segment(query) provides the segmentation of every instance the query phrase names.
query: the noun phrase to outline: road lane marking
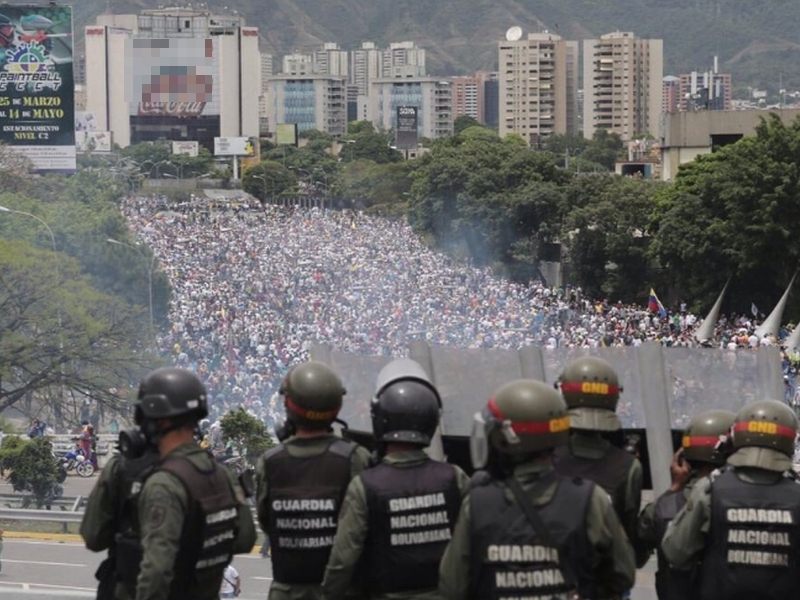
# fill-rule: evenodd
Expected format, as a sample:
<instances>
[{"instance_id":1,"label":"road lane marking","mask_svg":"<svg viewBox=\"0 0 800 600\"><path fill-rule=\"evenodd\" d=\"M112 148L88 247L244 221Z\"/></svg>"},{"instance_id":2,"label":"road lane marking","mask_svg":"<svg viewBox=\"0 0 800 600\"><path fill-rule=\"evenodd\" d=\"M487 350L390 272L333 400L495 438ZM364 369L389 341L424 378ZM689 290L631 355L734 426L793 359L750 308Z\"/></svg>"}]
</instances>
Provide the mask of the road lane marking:
<instances>
[{"instance_id":1,"label":"road lane marking","mask_svg":"<svg viewBox=\"0 0 800 600\"><path fill-rule=\"evenodd\" d=\"M33 565L54 566L77 567L87 567L90 565L78 563L47 562L43 561L36 561L15 559L11 559L3 558L1 562L8 563L29 564ZM46 585L44 584L34 584L37 585Z\"/></svg>"}]
</instances>

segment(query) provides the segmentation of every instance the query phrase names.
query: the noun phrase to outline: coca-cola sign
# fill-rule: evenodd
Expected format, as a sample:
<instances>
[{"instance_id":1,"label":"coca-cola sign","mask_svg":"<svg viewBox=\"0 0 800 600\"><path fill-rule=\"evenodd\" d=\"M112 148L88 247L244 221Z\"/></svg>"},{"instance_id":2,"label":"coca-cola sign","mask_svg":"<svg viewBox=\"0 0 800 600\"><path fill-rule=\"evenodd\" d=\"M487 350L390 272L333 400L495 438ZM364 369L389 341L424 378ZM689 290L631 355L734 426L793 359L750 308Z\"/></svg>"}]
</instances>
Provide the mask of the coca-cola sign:
<instances>
[{"instance_id":1,"label":"coca-cola sign","mask_svg":"<svg viewBox=\"0 0 800 600\"><path fill-rule=\"evenodd\" d=\"M138 104L138 115L143 116L197 116L201 115L206 105L206 102L143 102Z\"/></svg>"}]
</instances>

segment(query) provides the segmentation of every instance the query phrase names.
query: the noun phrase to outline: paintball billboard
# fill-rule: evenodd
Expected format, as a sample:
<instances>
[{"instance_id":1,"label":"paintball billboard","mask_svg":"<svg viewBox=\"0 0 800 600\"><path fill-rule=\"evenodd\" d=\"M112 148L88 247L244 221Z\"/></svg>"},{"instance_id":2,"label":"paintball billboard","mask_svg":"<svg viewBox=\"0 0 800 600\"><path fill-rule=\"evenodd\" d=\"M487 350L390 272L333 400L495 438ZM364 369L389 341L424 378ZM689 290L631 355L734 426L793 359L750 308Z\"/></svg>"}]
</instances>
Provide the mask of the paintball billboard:
<instances>
[{"instance_id":1,"label":"paintball billboard","mask_svg":"<svg viewBox=\"0 0 800 600\"><path fill-rule=\"evenodd\" d=\"M2 5L0 11L0 141L28 158L37 172L74 172L76 167L73 61L73 44L72 9L68 6L52 6Z\"/></svg>"}]
</instances>

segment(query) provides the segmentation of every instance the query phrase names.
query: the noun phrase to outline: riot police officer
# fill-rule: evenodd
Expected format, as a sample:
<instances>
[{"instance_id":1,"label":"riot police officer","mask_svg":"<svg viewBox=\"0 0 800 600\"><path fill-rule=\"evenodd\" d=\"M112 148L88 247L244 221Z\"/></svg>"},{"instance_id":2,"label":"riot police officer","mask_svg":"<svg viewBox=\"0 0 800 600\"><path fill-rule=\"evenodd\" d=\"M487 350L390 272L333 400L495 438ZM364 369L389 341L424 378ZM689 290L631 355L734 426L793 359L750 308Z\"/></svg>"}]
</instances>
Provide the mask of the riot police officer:
<instances>
[{"instance_id":1,"label":"riot police officer","mask_svg":"<svg viewBox=\"0 0 800 600\"><path fill-rule=\"evenodd\" d=\"M670 468L672 479L671 487L653 503L647 505L640 516L638 525L637 550L640 554L637 558L638 566L642 567L655 547L658 558L658 570L656 574L656 590L660 600L691 600L695 592L694 570L672 570L660 549L660 544L669 523L684 506L698 480L709 476L713 470L724 465L732 447L730 443L730 434L736 415L727 410L708 410L691 419L683 433L681 447L675 454Z\"/></svg>"},{"instance_id":2,"label":"riot police officer","mask_svg":"<svg viewBox=\"0 0 800 600\"><path fill-rule=\"evenodd\" d=\"M589 598L614 598L633 585L635 574L634 554L630 542L624 534L607 494L590 480L559 476L553 468L553 450L568 443L569 419L565 402L552 387L537 381L521 379L504 385L490 399L485 409L476 415L471 440L472 460L476 468L489 470L483 478L476 478L462 505L457 524L440 566L440 593L446 600L483 599L508 597Z\"/></svg>"},{"instance_id":3,"label":"riot police officer","mask_svg":"<svg viewBox=\"0 0 800 600\"><path fill-rule=\"evenodd\" d=\"M727 466L696 484L685 506L668 527L662 542L663 555L676 568L690 568L701 561L697 597L701 600L729 600L782 599L796 596L800 582L800 486L791 467L798 427L797 417L789 407L779 401L767 400L750 403L738 412L733 429L733 453L727 458Z\"/></svg>"},{"instance_id":4,"label":"riot police officer","mask_svg":"<svg viewBox=\"0 0 800 600\"><path fill-rule=\"evenodd\" d=\"M330 429L341 408L345 390L339 377L327 366L319 362L311 361L294 366L284 378L280 391L283 396L289 430L287 438L278 446L268 451L259 461L257 468L257 508L259 524L270 539L274 579L268 596L272 600L321 599L321 585L336 530L341 503L350 480L368 466L370 453L353 442L335 436Z\"/></svg>"},{"instance_id":5,"label":"riot police officer","mask_svg":"<svg viewBox=\"0 0 800 600\"><path fill-rule=\"evenodd\" d=\"M141 550L138 535L134 530L137 498L143 481L158 461L158 449L140 442L142 454L138 456L128 454L125 444L135 432L124 432L119 455L111 457L102 470L97 482L88 499L80 529L80 533L88 549L95 552L108 550L108 556L101 564L96 573L99 583L96 600L126 600L134 595L120 583L122 571L126 568L137 569L141 558ZM119 561L117 548L121 545L133 548L137 558L123 563Z\"/></svg>"},{"instance_id":6,"label":"riot police officer","mask_svg":"<svg viewBox=\"0 0 800 600\"><path fill-rule=\"evenodd\" d=\"M391 362L382 369L378 377L376 391L371 403L372 424L381 462L355 478L348 487L334 543L322 587L325 600L343 600L353 577L360 583L368 598L405 598L438 599L438 567L445 548L454 528L463 493L470 480L459 467L430 459L423 449L430 444L440 420L441 400L437 391L420 365L411 359L400 359Z\"/></svg>"},{"instance_id":7,"label":"riot police officer","mask_svg":"<svg viewBox=\"0 0 800 600\"><path fill-rule=\"evenodd\" d=\"M135 600L216 600L224 571L235 553L250 552L255 541L255 527L242 490L233 476L196 443L195 434L198 421L208 415L206 389L194 373L182 369L164 368L152 372L141 382L135 407L135 421L146 441L157 448L160 460L156 468L144 481L137 503L135 529L141 542L141 561L138 569L125 569L123 583L128 591L135 591ZM119 544L117 560L127 566L139 557L130 548Z\"/></svg>"},{"instance_id":8,"label":"riot police officer","mask_svg":"<svg viewBox=\"0 0 800 600\"><path fill-rule=\"evenodd\" d=\"M590 479L602 487L610 495L619 519L630 539L635 540L637 520L641 502L642 474L642 464L630 453L614 445L608 438L621 432L621 424L615 412L622 387L612 366L604 360L593 356L586 356L571 362L560 375L558 385L569 409L571 431L568 444L557 449L555 453L555 467L557 472L566 476Z\"/></svg>"}]
</instances>

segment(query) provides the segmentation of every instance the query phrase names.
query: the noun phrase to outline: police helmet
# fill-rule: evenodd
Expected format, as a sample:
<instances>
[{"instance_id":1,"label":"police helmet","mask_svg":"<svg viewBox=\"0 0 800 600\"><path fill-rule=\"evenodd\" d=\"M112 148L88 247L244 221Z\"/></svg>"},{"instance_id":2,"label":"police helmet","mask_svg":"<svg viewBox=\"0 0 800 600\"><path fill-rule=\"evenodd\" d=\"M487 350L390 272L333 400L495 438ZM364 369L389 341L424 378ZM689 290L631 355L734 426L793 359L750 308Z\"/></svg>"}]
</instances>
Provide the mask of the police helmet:
<instances>
[{"instance_id":1,"label":"police helmet","mask_svg":"<svg viewBox=\"0 0 800 600\"><path fill-rule=\"evenodd\" d=\"M293 426L317 430L328 428L337 417L342 405L343 396L346 392L340 379L332 369L321 362L309 361L293 367L286 375L280 388L280 393L284 396L287 418Z\"/></svg>"},{"instance_id":2,"label":"police helmet","mask_svg":"<svg viewBox=\"0 0 800 600\"><path fill-rule=\"evenodd\" d=\"M617 374L611 365L603 359L593 356L584 356L569 363L558 378L558 385L569 410L572 428L579 429L605 431L618 431L622 425L615 413L618 400L623 389L619 384Z\"/></svg>"},{"instance_id":3,"label":"police helmet","mask_svg":"<svg viewBox=\"0 0 800 600\"><path fill-rule=\"evenodd\" d=\"M147 375L140 383L135 411L135 418L136 424L141 426L144 421L153 421L159 419L201 420L208 415L206 389L200 380L192 371L176 368L163 368L154 371Z\"/></svg>"},{"instance_id":4,"label":"police helmet","mask_svg":"<svg viewBox=\"0 0 800 600\"><path fill-rule=\"evenodd\" d=\"M387 364L378 375L376 391L371 403L371 413L373 432L377 442L405 442L425 446L429 445L439 424L441 409L441 400L437 390L421 366L411 359L398 359Z\"/></svg>"},{"instance_id":5,"label":"police helmet","mask_svg":"<svg viewBox=\"0 0 800 600\"><path fill-rule=\"evenodd\" d=\"M565 402L553 388L540 381L520 379L506 384L497 390L489 400L485 408L475 415L471 439L471 458L475 469L483 469L489 461L490 446L503 454L515 457L523 457L532 453L548 450L568 443L570 422Z\"/></svg>"},{"instance_id":6,"label":"police helmet","mask_svg":"<svg viewBox=\"0 0 800 600\"><path fill-rule=\"evenodd\" d=\"M684 457L691 462L703 462L721 466L725 463L731 448L730 441L730 435L736 416L733 412L725 410L708 410L691 419L683 433L681 446L683 450Z\"/></svg>"},{"instance_id":7,"label":"police helmet","mask_svg":"<svg viewBox=\"0 0 800 600\"><path fill-rule=\"evenodd\" d=\"M735 450L750 447L766 448L774 450L791 458L794 453L798 427L797 416L789 407L780 401L772 400L765 400L751 403L742 408L737 415L733 427L733 445Z\"/></svg>"}]
</instances>

